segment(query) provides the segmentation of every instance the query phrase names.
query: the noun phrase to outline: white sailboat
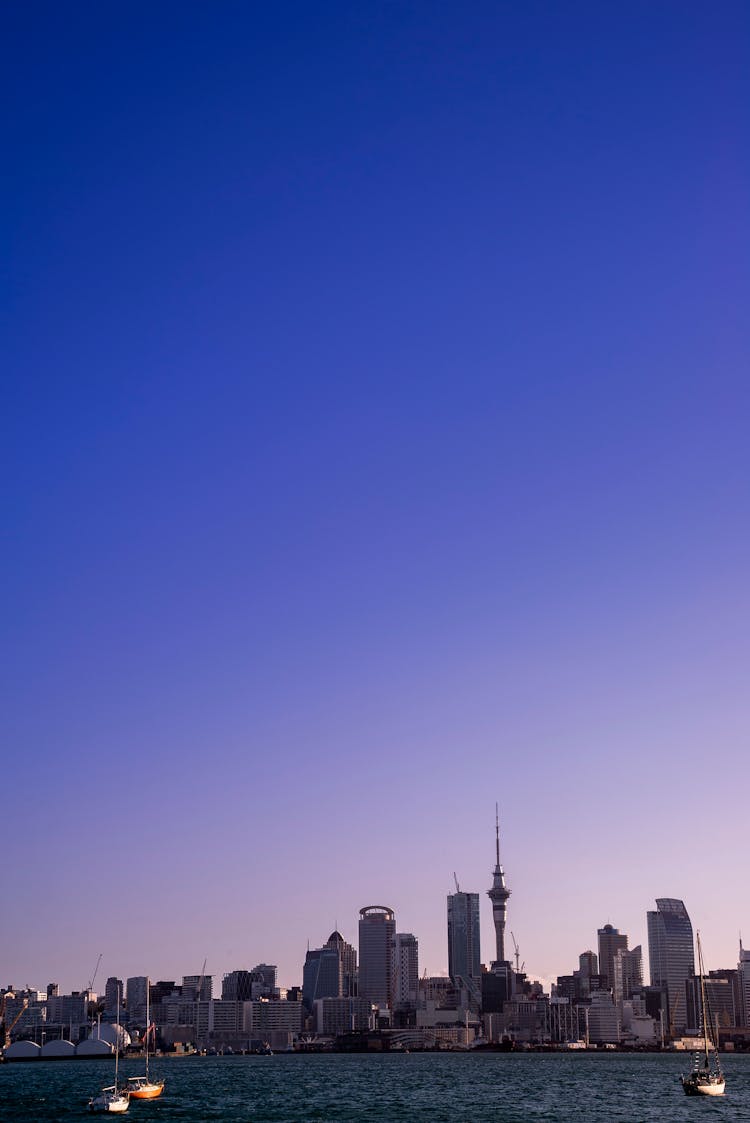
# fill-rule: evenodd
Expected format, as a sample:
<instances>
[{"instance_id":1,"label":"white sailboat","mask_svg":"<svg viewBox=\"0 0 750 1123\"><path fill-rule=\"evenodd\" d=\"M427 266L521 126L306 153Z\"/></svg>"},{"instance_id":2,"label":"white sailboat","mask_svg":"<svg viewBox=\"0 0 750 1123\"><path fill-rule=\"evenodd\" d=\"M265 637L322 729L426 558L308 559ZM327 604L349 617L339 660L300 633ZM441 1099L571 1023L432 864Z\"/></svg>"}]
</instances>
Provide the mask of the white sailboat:
<instances>
[{"instance_id":1,"label":"white sailboat","mask_svg":"<svg viewBox=\"0 0 750 1123\"><path fill-rule=\"evenodd\" d=\"M88 1104L89 1111L97 1113L125 1113L129 1107L129 1095L127 1091L121 1090L118 1086L119 1048L120 1040L119 1007L120 991L118 985L117 992L117 1008L115 1046L115 1081L113 1085L103 1088L99 1094L93 1097Z\"/></svg>"},{"instance_id":2,"label":"white sailboat","mask_svg":"<svg viewBox=\"0 0 750 1123\"><path fill-rule=\"evenodd\" d=\"M150 984L147 980L146 993L146 1029L144 1037L145 1053L145 1075L132 1077L128 1080L128 1091L131 1099L148 1100L158 1098L162 1094L164 1087L164 1080L158 1081L151 1081L149 1075L149 1056L148 1039L153 1028L150 1023Z\"/></svg>"},{"instance_id":3,"label":"white sailboat","mask_svg":"<svg viewBox=\"0 0 750 1123\"><path fill-rule=\"evenodd\" d=\"M687 1095L698 1095L719 1096L725 1093L725 1079L718 1056L718 1043L712 1040L710 1017L706 994L700 934L696 933L697 943L700 992L700 1027L703 1038L703 1049L693 1054L693 1070L687 1075L682 1077L683 1089Z\"/></svg>"}]
</instances>

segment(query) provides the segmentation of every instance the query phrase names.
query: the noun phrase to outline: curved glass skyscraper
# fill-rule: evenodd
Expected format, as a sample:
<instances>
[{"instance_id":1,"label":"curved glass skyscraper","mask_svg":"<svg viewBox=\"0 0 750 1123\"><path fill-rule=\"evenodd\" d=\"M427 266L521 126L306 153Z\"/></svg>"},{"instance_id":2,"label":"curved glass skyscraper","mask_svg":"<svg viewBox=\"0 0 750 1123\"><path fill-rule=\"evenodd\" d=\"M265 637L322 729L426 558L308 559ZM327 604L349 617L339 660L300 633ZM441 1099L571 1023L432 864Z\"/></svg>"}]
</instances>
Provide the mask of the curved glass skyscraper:
<instances>
[{"instance_id":1,"label":"curved glass skyscraper","mask_svg":"<svg viewBox=\"0 0 750 1123\"><path fill-rule=\"evenodd\" d=\"M656 899L657 910L647 912L650 977L651 985L666 987L669 1006L669 1022L671 1029L678 1033L683 1031L687 1024L686 980L694 973L695 967L692 923L682 900L668 898Z\"/></svg>"}]
</instances>

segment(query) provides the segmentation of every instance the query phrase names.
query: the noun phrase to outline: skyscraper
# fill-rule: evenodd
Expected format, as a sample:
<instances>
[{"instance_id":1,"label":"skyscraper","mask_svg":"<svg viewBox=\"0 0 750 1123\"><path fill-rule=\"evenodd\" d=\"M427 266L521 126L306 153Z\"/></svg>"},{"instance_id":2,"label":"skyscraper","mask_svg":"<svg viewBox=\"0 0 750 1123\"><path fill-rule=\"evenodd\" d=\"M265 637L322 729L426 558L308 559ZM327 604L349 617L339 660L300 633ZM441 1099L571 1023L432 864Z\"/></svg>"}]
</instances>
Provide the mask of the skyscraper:
<instances>
[{"instance_id":1,"label":"skyscraper","mask_svg":"<svg viewBox=\"0 0 750 1123\"><path fill-rule=\"evenodd\" d=\"M750 950L744 949L740 938L739 961L738 965L739 1007L738 1015L742 1018L742 1024L746 1026L750 1025Z\"/></svg>"},{"instance_id":2,"label":"skyscraper","mask_svg":"<svg viewBox=\"0 0 750 1123\"><path fill-rule=\"evenodd\" d=\"M499 823L498 808L496 804L496 863L493 873L493 882L488 894L492 902L493 915L496 937L496 962L501 963L505 961L504 938L507 908L507 901L512 892L505 886L505 877L503 869L500 863L499 838Z\"/></svg>"},{"instance_id":3,"label":"skyscraper","mask_svg":"<svg viewBox=\"0 0 750 1123\"><path fill-rule=\"evenodd\" d=\"M345 940L336 929L330 936L325 947L334 948L337 952L341 961L341 973L342 977L341 988L341 995L348 997L357 996L357 953L355 948Z\"/></svg>"},{"instance_id":4,"label":"skyscraper","mask_svg":"<svg viewBox=\"0 0 750 1123\"><path fill-rule=\"evenodd\" d=\"M466 980L474 979L479 983L481 976L479 894L462 892L458 888L456 893L447 895L448 968L451 979L462 978Z\"/></svg>"},{"instance_id":5,"label":"skyscraper","mask_svg":"<svg viewBox=\"0 0 750 1123\"><path fill-rule=\"evenodd\" d=\"M368 1001L383 1008L391 1005L392 997L392 966L393 944L395 933L395 916L393 910L385 906L374 905L365 907L360 910L359 928L359 995Z\"/></svg>"},{"instance_id":6,"label":"skyscraper","mask_svg":"<svg viewBox=\"0 0 750 1123\"><path fill-rule=\"evenodd\" d=\"M145 1019L148 997L149 978L144 976L128 977L126 985L126 999L128 1020L132 1022Z\"/></svg>"},{"instance_id":7,"label":"skyscraper","mask_svg":"<svg viewBox=\"0 0 750 1123\"><path fill-rule=\"evenodd\" d=\"M416 1008L419 976L418 971L418 941L412 933L396 933L394 940L393 957L393 1009L398 1010L412 1010Z\"/></svg>"},{"instance_id":8,"label":"skyscraper","mask_svg":"<svg viewBox=\"0 0 750 1123\"><path fill-rule=\"evenodd\" d=\"M656 899L657 910L647 912L650 977L651 985L665 987L667 991L670 1028L677 1032L682 1032L687 1024L686 993L686 981L694 972L695 967L692 923L682 900L668 898Z\"/></svg>"},{"instance_id":9,"label":"skyscraper","mask_svg":"<svg viewBox=\"0 0 750 1123\"><path fill-rule=\"evenodd\" d=\"M221 997L222 1001L248 1001L252 999L252 984L254 980L253 972L243 969L227 973L223 976L222 983Z\"/></svg>"},{"instance_id":10,"label":"skyscraper","mask_svg":"<svg viewBox=\"0 0 750 1123\"><path fill-rule=\"evenodd\" d=\"M307 1010L312 1010L314 1002L318 999L342 996L342 968L341 959L335 947L325 946L307 951L303 972L303 1001Z\"/></svg>"},{"instance_id":11,"label":"skyscraper","mask_svg":"<svg viewBox=\"0 0 750 1123\"><path fill-rule=\"evenodd\" d=\"M643 984L642 969L642 950L640 944L631 951L621 947L616 951L614 961L614 975L612 986L615 1001L619 1002L629 999L641 990Z\"/></svg>"},{"instance_id":12,"label":"skyscraper","mask_svg":"<svg viewBox=\"0 0 750 1123\"><path fill-rule=\"evenodd\" d=\"M620 949L626 950L628 945L628 937L608 923L602 928L597 931L599 967L600 974L606 976L606 986L610 989L614 989L614 966L616 952Z\"/></svg>"}]
</instances>

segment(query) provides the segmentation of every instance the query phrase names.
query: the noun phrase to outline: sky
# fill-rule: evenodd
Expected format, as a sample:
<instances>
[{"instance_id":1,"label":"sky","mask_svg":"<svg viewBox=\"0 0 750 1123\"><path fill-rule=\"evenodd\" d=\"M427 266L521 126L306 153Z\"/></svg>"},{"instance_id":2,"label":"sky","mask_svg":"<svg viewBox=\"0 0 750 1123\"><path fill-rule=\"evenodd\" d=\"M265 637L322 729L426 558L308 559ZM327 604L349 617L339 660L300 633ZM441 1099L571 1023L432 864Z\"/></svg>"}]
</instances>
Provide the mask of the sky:
<instances>
[{"instance_id":1,"label":"sky","mask_svg":"<svg viewBox=\"0 0 750 1123\"><path fill-rule=\"evenodd\" d=\"M3 9L2 385L2 664L0 671L4 836L0 984L85 986L102 952L101 976L171 978L277 962L281 985L299 984L306 947L322 944L335 926L356 945L359 908L384 903L419 941L420 971L447 971L446 898L454 883L482 894L482 958L494 958L490 900L496 801L510 899L507 918L529 975L547 980L571 971L607 921L646 947L646 912L660 895L684 898L710 968L736 965L740 930L750 935L746 853L750 538L748 457L750 254L750 11L744 2L558 2L165 3L12 3Z\"/></svg>"}]
</instances>

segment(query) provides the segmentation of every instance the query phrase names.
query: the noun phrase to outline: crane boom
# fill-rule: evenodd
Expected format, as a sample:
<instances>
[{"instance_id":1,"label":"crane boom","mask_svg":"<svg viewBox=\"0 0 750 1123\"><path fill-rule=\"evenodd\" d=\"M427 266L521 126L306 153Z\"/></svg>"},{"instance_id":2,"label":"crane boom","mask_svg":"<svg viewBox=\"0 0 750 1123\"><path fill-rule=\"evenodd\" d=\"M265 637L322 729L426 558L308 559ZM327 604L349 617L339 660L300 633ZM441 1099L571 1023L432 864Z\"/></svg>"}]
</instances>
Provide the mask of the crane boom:
<instances>
[{"instance_id":1,"label":"crane boom","mask_svg":"<svg viewBox=\"0 0 750 1123\"><path fill-rule=\"evenodd\" d=\"M11 1023L4 1027L3 1040L3 1049L5 1050L10 1046L11 1040L11 1035L12 1031L26 1010L29 1004L28 998L24 998L22 1006Z\"/></svg>"},{"instance_id":2,"label":"crane boom","mask_svg":"<svg viewBox=\"0 0 750 1123\"><path fill-rule=\"evenodd\" d=\"M94 971L88 984L87 990L92 992L93 988L94 982L98 973L99 968L102 958L103 953L99 953L99 955L95 967Z\"/></svg>"},{"instance_id":3,"label":"crane boom","mask_svg":"<svg viewBox=\"0 0 750 1123\"><path fill-rule=\"evenodd\" d=\"M514 948L514 955L516 966L516 973L518 974L520 971L519 964L520 958L520 954L519 947L513 932L511 930L511 937L513 942Z\"/></svg>"}]
</instances>

